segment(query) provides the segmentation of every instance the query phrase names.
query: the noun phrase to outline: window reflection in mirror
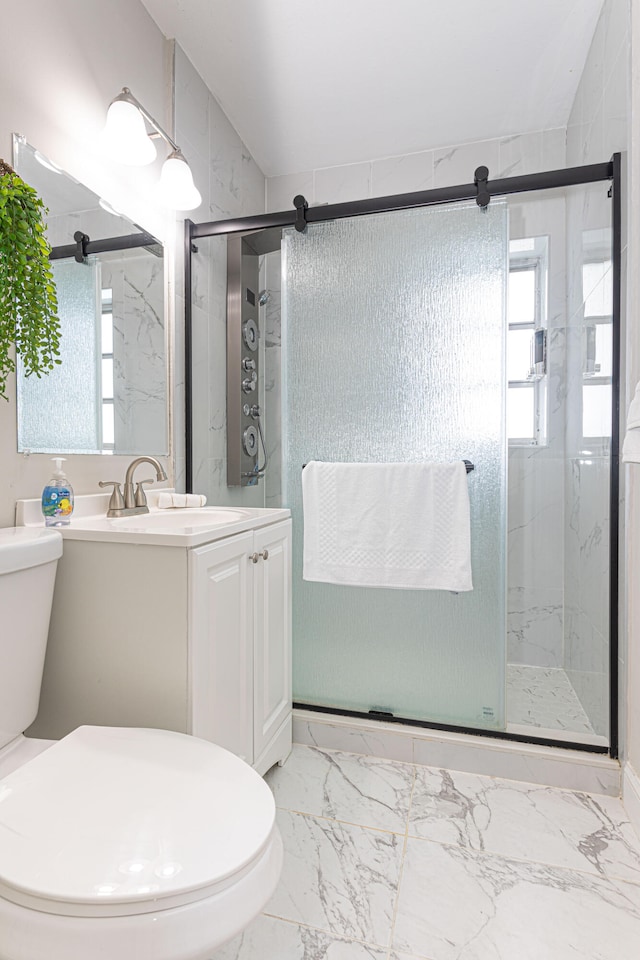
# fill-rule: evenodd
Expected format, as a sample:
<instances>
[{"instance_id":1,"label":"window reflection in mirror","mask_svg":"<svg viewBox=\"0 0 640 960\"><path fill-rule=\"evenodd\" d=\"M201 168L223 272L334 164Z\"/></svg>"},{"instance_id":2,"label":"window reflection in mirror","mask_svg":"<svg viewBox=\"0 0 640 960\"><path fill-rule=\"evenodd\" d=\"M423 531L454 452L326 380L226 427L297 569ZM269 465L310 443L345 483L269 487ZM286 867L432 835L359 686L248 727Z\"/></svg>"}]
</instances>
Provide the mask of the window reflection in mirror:
<instances>
[{"instance_id":1,"label":"window reflection in mirror","mask_svg":"<svg viewBox=\"0 0 640 960\"><path fill-rule=\"evenodd\" d=\"M164 305L164 265L162 245L136 225L112 210L87 188L57 168L20 137L14 135L14 166L19 175L36 190L47 208L47 238L53 249L52 258L62 331L61 364L49 376L26 378L18 367L17 388L18 418L18 448L20 452L90 453L164 455L168 453L167 380L167 342ZM90 238L83 258L73 236L78 232Z\"/></svg>"}]
</instances>

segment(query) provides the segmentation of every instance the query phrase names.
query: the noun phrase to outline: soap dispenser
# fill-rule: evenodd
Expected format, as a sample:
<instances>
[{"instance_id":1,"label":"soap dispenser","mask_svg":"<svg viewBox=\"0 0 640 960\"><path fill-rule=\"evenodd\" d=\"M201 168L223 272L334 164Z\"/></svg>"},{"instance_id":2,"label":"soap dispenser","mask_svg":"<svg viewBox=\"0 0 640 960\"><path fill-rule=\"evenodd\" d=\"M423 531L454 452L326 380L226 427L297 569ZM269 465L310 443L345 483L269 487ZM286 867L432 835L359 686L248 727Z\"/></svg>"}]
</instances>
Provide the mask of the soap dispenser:
<instances>
[{"instance_id":1,"label":"soap dispenser","mask_svg":"<svg viewBox=\"0 0 640 960\"><path fill-rule=\"evenodd\" d=\"M52 458L56 466L52 476L43 490L41 504L46 526L63 526L69 524L74 505L74 495L71 487L62 468L63 458Z\"/></svg>"}]
</instances>

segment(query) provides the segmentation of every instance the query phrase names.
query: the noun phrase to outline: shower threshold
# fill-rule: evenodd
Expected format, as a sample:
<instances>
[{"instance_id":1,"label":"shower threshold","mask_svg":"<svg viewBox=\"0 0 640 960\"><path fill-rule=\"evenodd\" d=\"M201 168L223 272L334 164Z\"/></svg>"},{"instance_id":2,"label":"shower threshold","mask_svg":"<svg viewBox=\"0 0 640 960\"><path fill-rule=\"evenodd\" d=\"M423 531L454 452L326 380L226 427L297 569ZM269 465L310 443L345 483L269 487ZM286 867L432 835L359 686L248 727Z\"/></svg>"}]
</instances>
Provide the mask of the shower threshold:
<instances>
[{"instance_id":1,"label":"shower threshold","mask_svg":"<svg viewBox=\"0 0 640 960\"><path fill-rule=\"evenodd\" d=\"M507 664L507 732L525 736L534 732L538 736L567 741L607 746L607 738L597 734L574 689L565 670L559 667L549 667L515 664Z\"/></svg>"}]
</instances>

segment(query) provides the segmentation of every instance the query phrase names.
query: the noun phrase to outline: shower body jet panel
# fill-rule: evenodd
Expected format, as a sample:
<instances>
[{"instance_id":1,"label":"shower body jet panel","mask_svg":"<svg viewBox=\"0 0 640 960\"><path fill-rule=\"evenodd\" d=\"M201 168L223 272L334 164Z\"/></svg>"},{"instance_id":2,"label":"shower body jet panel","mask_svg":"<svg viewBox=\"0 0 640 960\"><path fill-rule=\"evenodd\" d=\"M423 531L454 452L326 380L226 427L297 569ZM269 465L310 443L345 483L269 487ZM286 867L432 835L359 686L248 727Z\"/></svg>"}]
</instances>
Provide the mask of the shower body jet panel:
<instances>
[{"instance_id":1,"label":"shower body jet panel","mask_svg":"<svg viewBox=\"0 0 640 960\"><path fill-rule=\"evenodd\" d=\"M260 379L259 320L259 306L265 304L268 297L265 291L259 291L259 256L280 248L281 231L266 230L255 233L230 235L227 239L227 486L254 486L265 471L259 467L260 446L263 446L258 399ZM263 448L262 453L266 460L266 454Z\"/></svg>"}]
</instances>

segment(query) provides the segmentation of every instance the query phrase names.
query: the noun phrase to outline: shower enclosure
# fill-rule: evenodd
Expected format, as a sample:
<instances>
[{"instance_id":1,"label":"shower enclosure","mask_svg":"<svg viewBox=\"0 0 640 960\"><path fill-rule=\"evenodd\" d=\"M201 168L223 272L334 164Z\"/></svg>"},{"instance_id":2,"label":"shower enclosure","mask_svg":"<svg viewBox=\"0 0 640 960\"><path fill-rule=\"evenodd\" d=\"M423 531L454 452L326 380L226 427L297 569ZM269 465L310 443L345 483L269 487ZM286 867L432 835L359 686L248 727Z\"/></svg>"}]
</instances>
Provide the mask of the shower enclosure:
<instances>
[{"instance_id":1,"label":"shower enclosure","mask_svg":"<svg viewBox=\"0 0 640 960\"><path fill-rule=\"evenodd\" d=\"M609 163L491 182L480 167L471 185L309 209L299 196L292 211L217 223L187 224L187 299L188 485L220 502L284 504L292 510L294 533L294 700L305 708L617 754L617 585L620 206L619 157ZM474 590L468 593L347 587L302 580L302 467L309 460L388 463L461 460L475 464L468 476ZM246 488L226 487L223 467L212 469L212 404L201 402L213 384L204 340L238 308L223 280L228 247L245 237L249 250L274 250L274 231L282 250L261 255L250 287L236 283L260 342L239 363L255 354L265 371L259 378L229 377L251 391L241 427L247 432L255 415L266 425L266 450L257 450ZM230 414L226 430L239 430Z\"/></svg>"}]
</instances>

